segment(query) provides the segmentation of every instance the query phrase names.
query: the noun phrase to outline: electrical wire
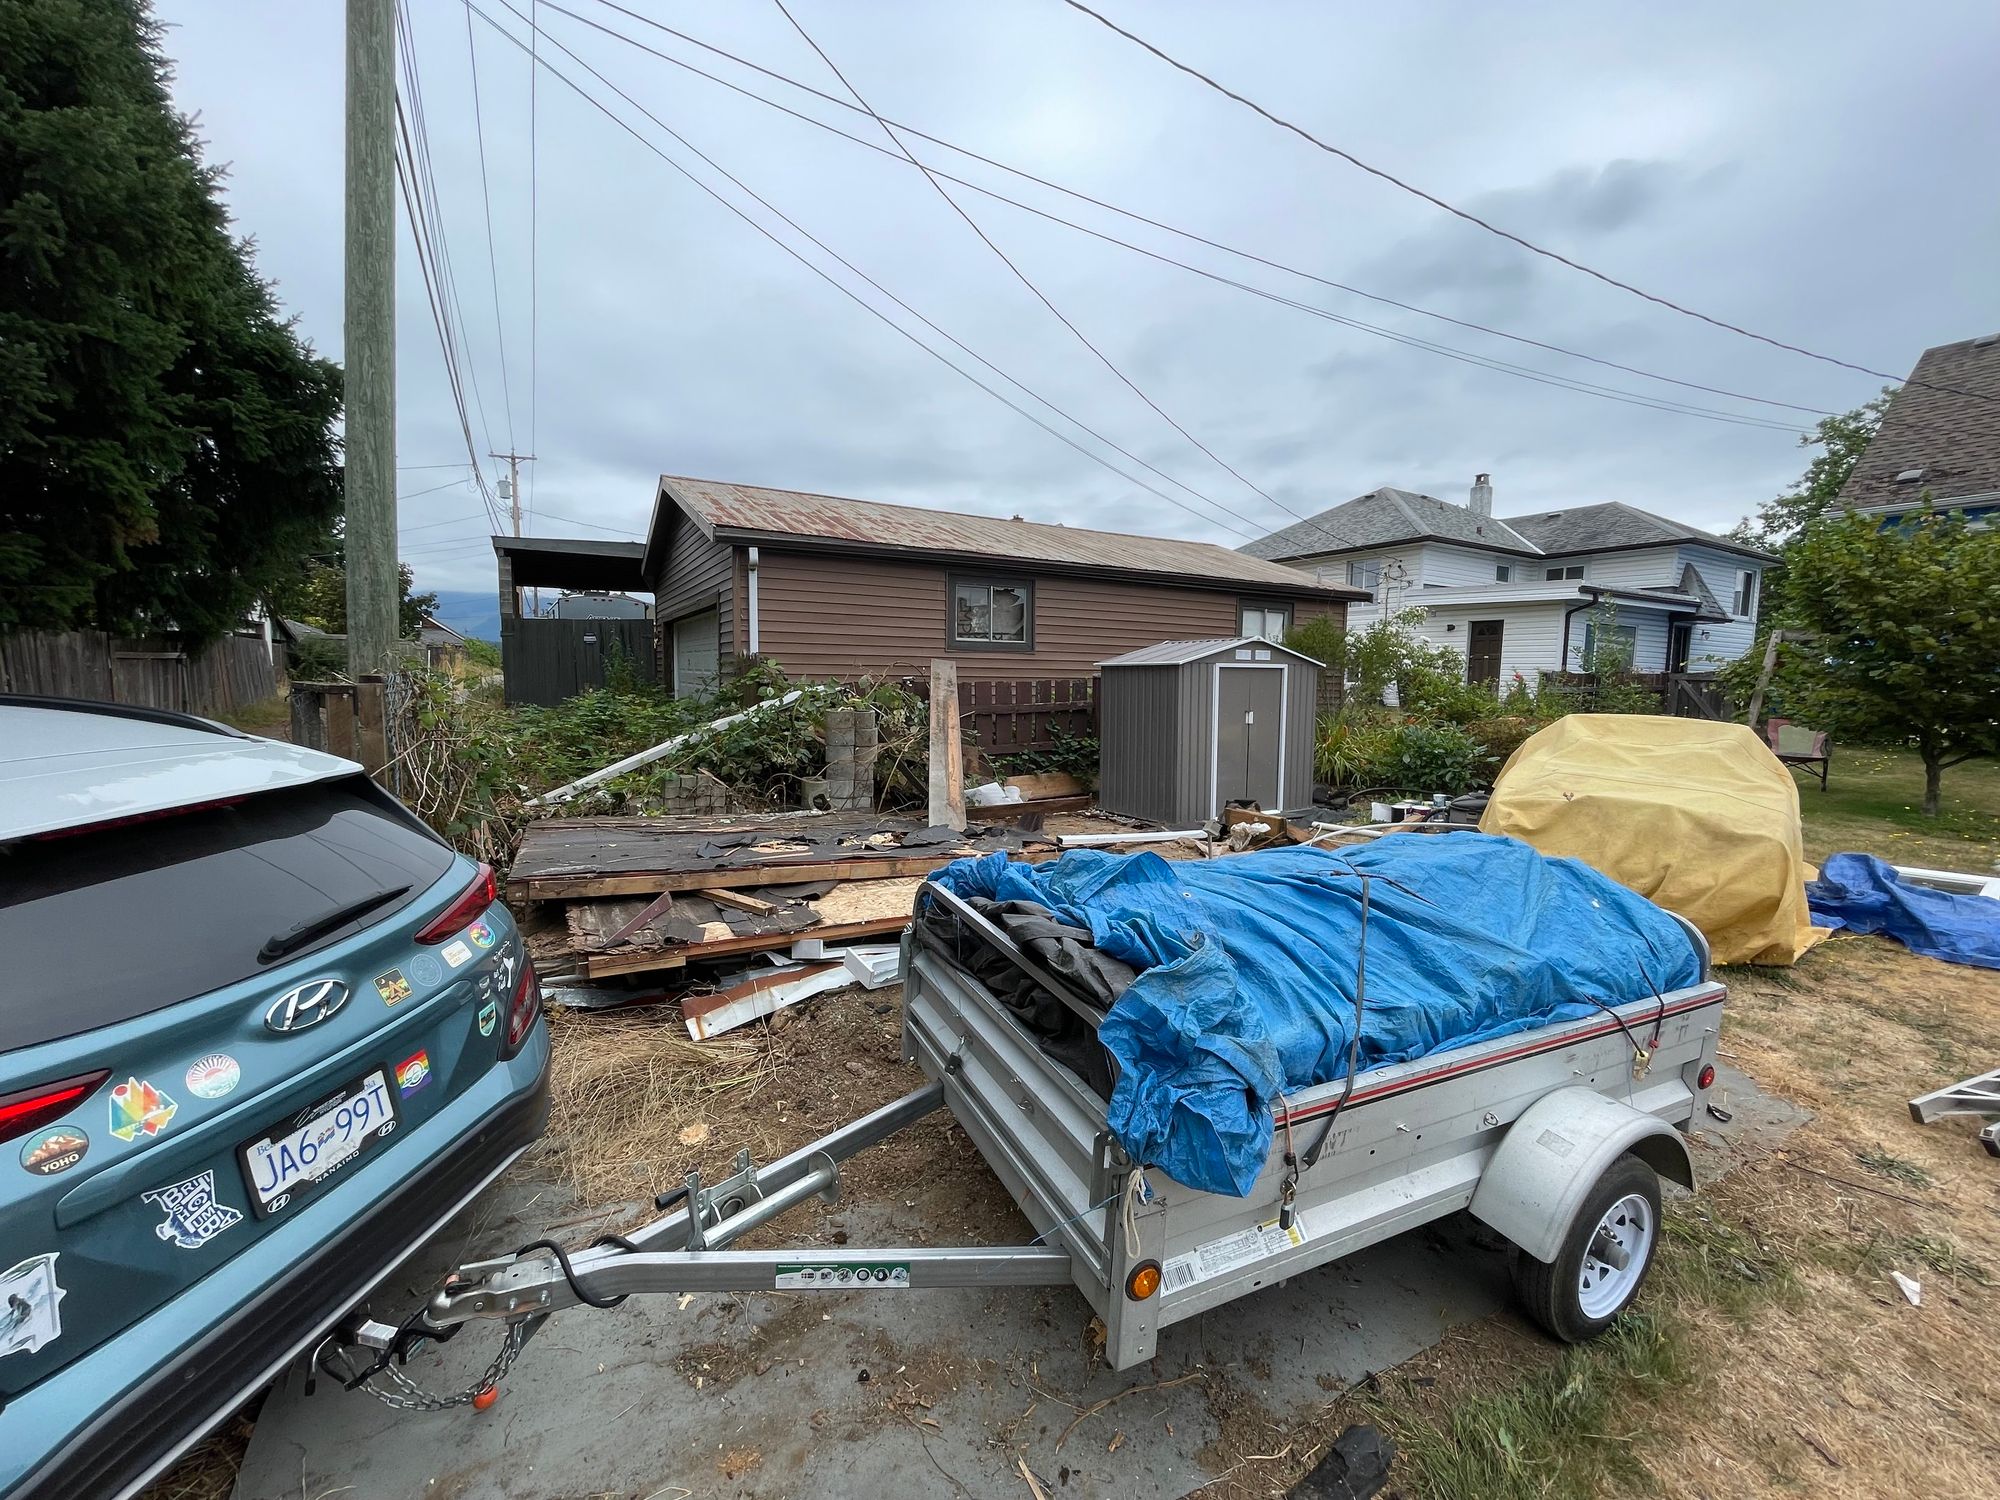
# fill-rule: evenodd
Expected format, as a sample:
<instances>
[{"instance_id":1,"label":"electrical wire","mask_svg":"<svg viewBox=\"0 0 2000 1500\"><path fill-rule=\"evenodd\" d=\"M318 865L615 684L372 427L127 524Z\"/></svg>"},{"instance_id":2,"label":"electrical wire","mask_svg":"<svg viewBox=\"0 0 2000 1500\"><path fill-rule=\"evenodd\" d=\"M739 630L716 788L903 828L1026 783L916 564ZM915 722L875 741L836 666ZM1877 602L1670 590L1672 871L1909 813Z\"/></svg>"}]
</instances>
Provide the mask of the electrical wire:
<instances>
[{"instance_id":1,"label":"electrical wire","mask_svg":"<svg viewBox=\"0 0 2000 1500\"><path fill-rule=\"evenodd\" d=\"M530 279L530 333L529 452L539 454L537 430L538 419L539 278L538 267L539 216L538 165L539 146L538 123L539 38L538 0L530 0L531 29L529 95ZM533 502L537 487L536 473L531 466L524 505L527 523L532 530Z\"/></svg>"},{"instance_id":2,"label":"electrical wire","mask_svg":"<svg viewBox=\"0 0 2000 1500\"><path fill-rule=\"evenodd\" d=\"M1301 522L1311 517L1284 504L1214 452L1145 391L1065 314L997 243L944 186L936 174L913 153L793 15L782 0L772 2L910 164L916 167L940 196L1010 272L1101 364L1158 416L1210 460L1270 504Z\"/></svg>"},{"instance_id":3,"label":"electrical wire","mask_svg":"<svg viewBox=\"0 0 2000 1500\"><path fill-rule=\"evenodd\" d=\"M1759 333L1645 290L1529 240L1449 202L1312 134L1301 126L1278 115L1111 20L1079 0L1064 0L1071 8L1091 18L1175 68L1312 145L1393 186L1521 248L1673 312L1778 349L1855 372L1953 394L1992 402L2000 397L1937 384L1876 369Z\"/></svg>"},{"instance_id":4,"label":"electrical wire","mask_svg":"<svg viewBox=\"0 0 2000 1500\"><path fill-rule=\"evenodd\" d=\"M539 64L572 91L685 178L832 287L867 312L967 381L1062 443L1121 478L1167 503L1188 512L1207 524L1217 526L1247 540L1254 540L1263 533L1257 530L1247 530L1203 515L1186 504L1145 481L1127 473L1101 455L1090 450L1066 434L1052 427L1005 396L928 344L841 282L830 273L810 260L798 250L784 241L742 209L697 177L665 151L620 117L564 73L543 59ZM550 40L581 66L669 134L675 134L654 116L576 55L557 38L550 36ZM525 51L527 46L469 0L463 0L474 13L514 45ZM1254 529L1257 525L1234 512L1227 512ZM520 12L507 0L500 1L519 18ZM1064 417L1085 432L1091 431L1078 420ZM1217 509L1227 509L1217 502Z\"/></svg>"},{"instance_id":5,"label":"electrical wire","mask_svg":"<svg viewBox=\"0 0 2000 1500\"><path fill-rule=\"evenodd\" d=\"M1676 377L1455 316L1360 288L1149 216L1015 166L900 121L881 116L883 123L901 132L1068 197L1184 239L1361 298L1500 339L1504 339L1644 378L1724 397L1821 416L1834 414L1828 409L1761 396ZM886 156L894 152L672 55L650 48L636 39L548 0L541 0L548 8L740 95ZM655 20L612 0L597 0L598 5L854 114L863 112L858 105ZM933 167L941 177L1006 202L1015 201ZM1043 212L1028 205L1015 203L1029 213Z\"/></svg>"},{"instance_id":6,"label":"electrical wire","mask_svg":"<svg viewBox=\"0 0 2000 1500\"><path fill-rule=\"evenodd\" d=\"M479 168L490 284L503 392L503 403L510 451L516 450L511 405L511 379L509 374L497 268L497 261L487 157L483 129L483 113L472 15L467 11L465 18L467 50Z\"/></svg>"},{"instance_id":7,"label":"electrical wire","mask_svg":"<svg viewBox=\"0 0 2000 1500\"><path fill-rule=\"evenodd\" d=\"M1437 343L1340 314L1215 272L1056 214L948 172L916 163L924 171L1027 213L1198 276L1348 328L1460 362L1545 385L1644 408L1739 425L1761 426L1769 430L1797 433L1797 425L1743 413L1736 413L1582 380ZM1683 381L1514 335L1385 298L1195 235L1065 188L907 127L896 127L1074 197L1221 250L1342 290L1492 335L1542 347L1558 353L1628 371L1648 378L1718 393L1728 397L1824 415L1823 409L1801 406ZM632 47L865 148L898 161L911 161L906 152L893 151L693 66L632 37L546 0L551 8ZM859 114L859 107L831 97L807 85L724 52L725 56ZM661 24L649 20L649 24L701 47L709 46ZM608 0L598 2L624 14L635 15ZM621 97L640 106L620 89ZM1156 473L1163 472L1149 464L1144 465ZM1184 488L1190 488L1177 479L1172 481Z\"/></svg>"}]
</instances>

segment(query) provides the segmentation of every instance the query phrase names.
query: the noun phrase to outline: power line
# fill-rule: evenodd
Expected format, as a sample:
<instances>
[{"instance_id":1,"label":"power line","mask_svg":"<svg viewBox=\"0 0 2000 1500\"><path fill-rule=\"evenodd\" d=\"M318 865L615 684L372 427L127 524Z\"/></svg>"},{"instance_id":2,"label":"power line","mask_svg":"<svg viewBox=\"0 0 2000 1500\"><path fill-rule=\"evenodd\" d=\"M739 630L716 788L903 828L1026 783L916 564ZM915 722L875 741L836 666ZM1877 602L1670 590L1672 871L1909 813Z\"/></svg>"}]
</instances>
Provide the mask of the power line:
<instances>
[{"instance_id":1,"label":"power line","mask_svg":"<svg viewBox=\"0 0 2000 1500\"><path fill-rule=\"evenodd\" d=\"M466 481L462 479L455 479L446 483L434 486L408 494L398 496L399 503L435 493L448 488L456 488L462 486ZM465 467L461 465L455 467Z\"/></svg>"},{"instance_id":2,"label":"power line","mask_svg":"<svg viewBox=\"0 0 2000 1500\"><path fill-rule=\"evenodd\" d=\"M1086 349L1145 404L1205 456L1273 506L1301 521L1309 518L1275 498L1218 455L1161 406L1133 380L1081 330L997 244L906 145L786 7L783 0L774 0L777 8L911 165L916 166L935 190L1008 270Z\"/></svg>"},{"instance_id":3,"label":"power line","mask_svg":"<svg viewBox=\"0 0 2000 1500\"><path fill-rule=\"evenodd\" d=\"M903 123L883 117L883 122L899 131L1050 190L1163 232L1368 300L1493 337L1516 342L1644 378L1725 397L1822 416L1833 414L1826 409L1764 397L1679 378L1454 316L1343 283L1120 206ZM552 1L545 0L550 9L713 83L880 154L901 158L899 154L643 43ZM610 0L596 0L603 7L854 114L866 113L858 105L681 31ZM936 168L938 176L1062 224L1068 222Z\"/></svg>"},{"instance_id":4,"label":"power line","mask_svg":"<svg viewBox=\"0 0 2000 1500\"><path fill-rule=\"evenodd\" d=\"M484 513L480 512L407 526L399 527L399 533L404 534L444 526L460 524L469 521L478 521L485 522L487 518Z\"/></svg>"},{"instance_id":5,"label":"power line","mask_svg":"<svg viewBox=\"0 0 2000 1500\"><path fill-rule=\"evenodd\" d=\"M539 224L538 191L538 112L539 45L538 0L530 0L529 160L530 210L530 452L537 452L539 308L538 246ZM536 485L535 473L531 469L529 479L529 516L532 521L532 500Z\"/></svg>"},{"instance_id":6,"label":"power line","mask_svg":"<svg viewBox=\"0 0 2000 1500\"><path fill-rule=\"evenodd\" d=\"M1576 377L1562 375L1512 363L1493 356L1482 355L1429 341L1414 335L1404 333L1373 324L1293 299L1257 286L1228 277L1121 238L1053 213L965 179L954 176L939 169L931 169L938 176L1015 208L1135 253L1139 254L1212 281L1346 327L1410 347L1437 354L1442 357L1469 364L1498 373L1506 374L1556 388L1637 406L1641 408L1694 417L1737 425L1755 426L1794 434L1797 430L1796 425L1772 421L1752 414L1730 412L1680 401L1664 396L1655 397L1641 393L1581 380ZM637 39L566 10L559 5L551 3L549 7L580 21L590 27L661 60L672 63L711 81L716 82L743 95L780 111L865 148L900 162L907 162L908 158L904 153L890 150L876 143L851 134L837 127L791 109L778 101L772 100L713 75L647 45ZM1110 442L1099 435L1093 434L1108 445L1146 468L1213 505L1222 508L1219 503L1153 465ZM1027 388L977 354L933 324L928 324L973 357L1023 390ZM842 107L856 113L863 112L858 107L823 94L807 85L794 80L784 79L796 87L838 104ZM648 118L659 124L691 151L727 176L730 175L683 138L674 133L654 116L648 114ZM849 263L842 262L887 295L921 319L923 314L917 313L902 301ZM639 106L630 96L592 69L593 74L645 114L643 106ZM1292 270L1296 274L1315 280L1325 280L1294 268L1279 266L1279 269ZM662 30L671 32L678 37L683 35L657 23L649 23ZM814 243L819 244L837 259L842 258L816 239ZM1590 356L1576 356L1592 360L1598 363L1609 363ZM1073 192L1070 196L1083 197L1094 203L1099 201ZM564 51L574 59L576 54L565 47ZM795 229L800 227L787 218L785 221ZM1672 380L1671 377L1652 376L1648 378ZM550 36L559 47L563 46L560 40ZM740 180L730 177L740 187L744 186ZM1798 408L1809 412L1819 410L1814 408ZM1775 405L1790 405L1790 403L1768 402ZM1751 400L1763 400L1766 398L1742 397ZM910 134L923 135L920 131L911 130ZM1677 384L1687 385L1691 382L1672 381ZM578 59L582 66L589 68L589 64ZM1734 397L1738 393L1726 392L1721 393ZM1233 251L1231 253L1247 255L1247 252ZM623 10L621 6L612 5L610 8ZM786 216L773 209L781 219ZM1456 322L1460 320L1445 318L1445 321ZM1069 190L1057 187L1058 191L1068 192ZM1143 218L1140 216L1127 214L1128 217ZM1199 236L1187 235L1186 237L1199 239ZM601 0L601 3L610 4L610 0ZM1014 171L1014 169L1002 166L1004 170ZM1649 372L1635 371L1643 376ZM784 75L772 74L771 76L780 78ZM948 147L954 150L964 150L957 147ZM1150 224L1156 221L1141 219ZM1184 231L1171 231L1185 235ZM1121 214L1126 211L1113 209ZM1016 175L1032 176L1016 172ZM1278 265L1274 261L1264 263ZM1338 282L1326 284L1338 286ZM1514 337L1503 333L1502 337ZM770 72L760 67L759 71ZM935 137L924 137L936 141ZM1043 179L1031 178L1039 182ZM1227 246L1217 246L1226 250ZM1261 257L1248 257L1255 260ZM708 45L697 42L696 45ZM1535 342L1530 339L1523 342ZM1556 352L1568 352L1557 349ZM813 238L807 233L806 238ZM754 67L759 65L745 64ZM767 209L772 206L766 203ZM1032 391L1027 393L1034 396Z\"/></svg>"},{"instance_id":7,"label":"power line","mask_svg":"<svg viewBox=\"0 0 2000 1500\"><path fill-rule=\"evenodd\" d=\"M1485 231L1613 287L1674 312L1746 338L1814 360L1894 382L1915 384L1945 392L1990 401L1998 398L1886 372L1780 340L1702 312L1640 288L1506 230L1324 140L1176 58L1078 0L1064 2L1163 61L1314 146Z\"/></svg>"},{"instance_id":8,"label":"power line","mask_svg":"<svg viewBox=\"0 0 2000 1500\"><path fill-rule=\"evenodd\" d=\"M541 66L673 169L858 306L996 400L1074 450L1139 488L1205 522L1252 541L1260 534L1205 515L1150 484L1126 472L1027 411L940 353L781 239L688 170L555 67L544 61ZM637 111L815 246L930 328L1068 422L1119 453L1126 451L1035 393L933 323L793 221L687 141L555 37L548 37L560 50ZM1258 525L1170 476L1163 476L1229 516L1254 528ZM468 7L514 45L526 51L525 44L467 0ZM510 0L500 0L517 19L526 19ZM1134 460L1157 474L1163 472L1141 460Z\"/></svg>"},{"instance_id":9,"label":"power line","mask_svg":"<svg viewBox=\"0 0 2000 1500\"><path fill-rule=\"evenodd\" d=\"M503 401L510 449L514 447L511 389L499 288L489 177L483 129L483 113L472 16L467 12L465 16L466 35L486 240L496 337L503 385Z\"/></svg>"}]
</instances>

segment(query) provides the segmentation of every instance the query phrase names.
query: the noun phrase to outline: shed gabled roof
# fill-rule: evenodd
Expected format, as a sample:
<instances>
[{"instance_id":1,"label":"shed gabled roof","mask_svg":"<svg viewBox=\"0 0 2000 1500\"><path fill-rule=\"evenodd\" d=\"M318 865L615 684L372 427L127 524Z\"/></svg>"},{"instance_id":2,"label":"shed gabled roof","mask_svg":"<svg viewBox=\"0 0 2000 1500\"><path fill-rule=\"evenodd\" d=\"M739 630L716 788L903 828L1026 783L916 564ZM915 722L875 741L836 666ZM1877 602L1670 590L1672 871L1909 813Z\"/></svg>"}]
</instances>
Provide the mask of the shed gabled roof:
<instances>
[{"instance_id":1,"label":"shed gabled roof","mask_svg":"<svg viewBox=\"0 0 2000 1500\"><path fill-rule=\"evenodd\" d=\"M1098 667L1180 665L1202 660L1229 650L1252 648L1283 655L1316 667L1323 665L1309 656L1261 637L1240 637L1169 641L1137 649L1097 663Z\"/></svg>"},{"instance_id":2,"label":"shed gabled roof","mask_svg":"<svg viewBox=\"0 0 2000 1500\"><path fill-rule=\"evenodd\" d=\"M1644 510L1616 501L1510 518L1510 524L1549 556L1692 542L1743 555L1769 560L1771 554Z\"/></svg>"},{"instance_id":3,"label":"shed gabled roof","mask_svg":"<svg viewBox=\"0 0 2000 1500\"><path fill-rule=\"evenodd\" d=\"M1434 539L1537 556L1541 549L1505 521L1418 492L1382 487L1242 546L1239 551L1250 556L1275 560L1299 558L1408 541Z\"/></svg>"},{"instance_id":4,"label":"shed gabled roof","mask_svg":"<svg viewBox=\"0 0 2000 1500\"><path fill-rule=\"evenodd\" d=\"M675 504L711 539L752 544L788 542L831 550L909 554L1015 564L1040 564L1105 575L1143 575L1188 584L1211 583L1226 587L1351 599L1366 597L1358 591L1319 584L1296 571L1208 543L1142 536L674 476L662 476L652 535L661 536L661 510Z\"/></svg>"},{"instance_id":5,"label":"shed gabled roof","mask_svg":"<svg viewBox=\"0 0 2000 1500\"><path fill-rule=\"evenodd\" d=\"M1839 498L1843 505L1862 507L1906 502L1914 507L1926 490L1941 501L2000 491L2000 336L1987 335L1925 350L1906 384L1895 392L1880 427L1848 477Z\"/></svg>"}]
</instances>

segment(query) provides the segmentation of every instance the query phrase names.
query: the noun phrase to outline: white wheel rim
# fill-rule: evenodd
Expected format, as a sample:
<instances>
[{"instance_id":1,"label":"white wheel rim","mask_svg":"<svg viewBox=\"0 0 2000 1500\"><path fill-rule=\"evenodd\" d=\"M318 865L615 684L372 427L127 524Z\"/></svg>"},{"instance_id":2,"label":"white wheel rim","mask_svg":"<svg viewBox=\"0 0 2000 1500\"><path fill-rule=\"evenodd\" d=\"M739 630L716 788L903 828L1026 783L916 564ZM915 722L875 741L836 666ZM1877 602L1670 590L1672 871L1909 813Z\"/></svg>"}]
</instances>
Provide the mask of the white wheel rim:
<instances>
[{"instance_id":1,"label":"white wheel rim","mask_svg":"<svg viewBox=\"0 0 2000 1500\"><path fill-rule=\"evenodd\" d=\"M1585 1252L1578 1280L1578 1300L1583 1315L1592 1321L1610 1318L1631 1299L1647 1263L1655 1232L1655 1215L1647 1198L1635 1192L1615 1201L1596 1225ZM1607 1238L1622 1248L1625 1263L1622 1268L1598 1256L1600 1241Z\"/></svg>"}]
</instances>

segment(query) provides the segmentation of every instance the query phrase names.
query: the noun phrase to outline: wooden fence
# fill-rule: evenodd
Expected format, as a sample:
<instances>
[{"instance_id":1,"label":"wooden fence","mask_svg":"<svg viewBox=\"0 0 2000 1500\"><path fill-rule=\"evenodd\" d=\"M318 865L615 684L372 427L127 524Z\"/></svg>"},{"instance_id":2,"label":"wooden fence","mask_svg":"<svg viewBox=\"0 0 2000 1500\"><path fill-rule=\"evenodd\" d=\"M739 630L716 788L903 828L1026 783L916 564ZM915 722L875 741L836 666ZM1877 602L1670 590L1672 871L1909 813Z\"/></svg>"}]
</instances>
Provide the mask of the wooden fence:
<instances>
[{"instance_id":1,"label":"wooden fence","mask_svg":"<svg viewBox=\"0 0 2000 1500\"><path fill-rule=\"evenodd\" d=\"M0 691L106 701L209 715L235 713L270 699L280 691L279 675L264 640L250 636L226 636L191 655L171 638L124 639L97 632L28 632L0 637Z\"/></svg>"},{"instance_id":2,"label":"wooden fence","mask_svg":"<svg viewBox=\"0 0 2000 1500\"><path fill-rule=\"evenodd\" d=\"M1635 673L1627 675L1627 682L1659 697L1663 715L1719 720L1731 717L1729 704L1718 681L1709 673ZM1541 675L1542 686L1580 700L1587 699L1595 692L1597 677L1590 673L1544 671Z\"/></svg>"},{"instance_id":3,"label":"wooden fence","mask_svg":"<svg viewBox=\"0 0 2000 1500\"><path fill-rule=\"evenodd\" d=\"M1079 677L988 681L960 681L958 692L962 732L985 753L999 755L1055 748L1058 734L1068 737L1088 737L1097 735L1097 677ZM902 684L922 698L929 698L928 679L909 678Z\"/></svg>"}]
</instances>

